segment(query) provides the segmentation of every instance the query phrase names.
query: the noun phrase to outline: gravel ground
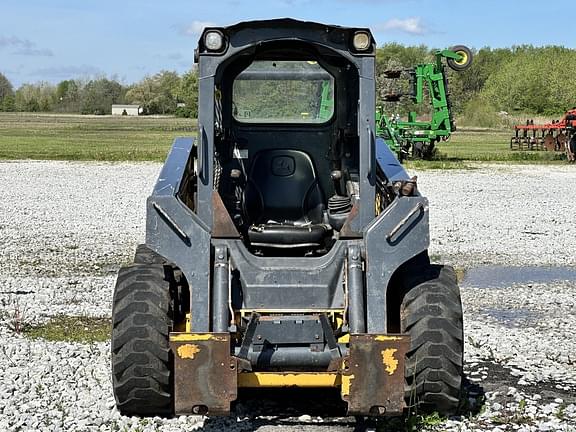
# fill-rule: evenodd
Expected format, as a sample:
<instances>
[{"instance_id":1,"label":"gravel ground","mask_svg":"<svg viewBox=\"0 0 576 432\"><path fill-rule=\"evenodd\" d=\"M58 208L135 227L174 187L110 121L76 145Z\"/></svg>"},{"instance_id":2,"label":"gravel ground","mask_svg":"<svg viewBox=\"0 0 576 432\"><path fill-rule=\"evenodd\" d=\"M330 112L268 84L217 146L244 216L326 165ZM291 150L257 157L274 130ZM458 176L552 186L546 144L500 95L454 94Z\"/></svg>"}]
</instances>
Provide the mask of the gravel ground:
<instances>
[{"instance_id":1,"label":"gravel ground","mask_svg":"<svg viewBox=\"0 0 576 432\"><path fill-rule=\"evenodd\" d=\"M85 344L31 340L11 331L16 313L27 323L41 322L59 314L109 317L116 268L130 259L135 245L144 239L144 203L160 168L160 164L33 162L0 162L0 183L4 185L0 213L0 401L0 430L45 431L137 430L144 431L234 430L239 431L354 431L354 422L341 416L336 397L299 394L283 400L272 394L258 398L248 395L236 407L233 417L222 419L187 417L164 420L121 417L115 409L111 391L108 343ZM576 278L566 266L575 266L576 226L569 222L576 213L576 171L573 166L479 166L474 170L418 172L420 190L430 198L432 243L431 254L437 259L467 270L462 289L465 314L467 392L470 404L463 416L446 420L435 428L439 430L467 431L471 430L576 431L576 341L572 333L576 323ZM499 273L518 274L517 266L550 266L547 278L508 278L506 284L490 278ZM394 425L382 425L382 430L396 430Z\"/></svg>"},{"instance_id":2,"label":"gravel ground","mask_svg":"<svg viewBox=\"0 0 576 432\"><path fill-rule=\"evenodd\" d=\"M576 205L574 186L576 182L576 169L571 165L553 166L529 165L495 165L471 170L437 171L425 171L418 173L420 190L430 201L431 237L430 255L441 257L444 261L466 268L489 264L503 265L576 266L576 254L569 252L576 250L576 226L573 222Z\"/></svg>"}]
</instances>

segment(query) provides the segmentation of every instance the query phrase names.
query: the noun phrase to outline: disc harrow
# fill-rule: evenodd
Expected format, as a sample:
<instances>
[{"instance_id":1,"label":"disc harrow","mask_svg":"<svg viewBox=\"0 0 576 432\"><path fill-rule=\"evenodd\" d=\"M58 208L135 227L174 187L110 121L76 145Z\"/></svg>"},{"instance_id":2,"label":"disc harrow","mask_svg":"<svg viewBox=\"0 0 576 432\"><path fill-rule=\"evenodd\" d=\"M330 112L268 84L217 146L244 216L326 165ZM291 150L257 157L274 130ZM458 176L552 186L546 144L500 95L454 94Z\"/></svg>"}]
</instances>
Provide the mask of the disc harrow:
<instances>
[{"instance_id":1,"label":"disc harrow","mask_svg":"<svg viewBox=\"0 0 576 432\"><path fill-rule=\"evenodd\" d=\"M575 135L576 125L576 107L566 112L560 120L553 120L552 122L543 124L534 124L534 120L527 120L526 124L514 126L514 135L510 140L510 149L518 151L526 150L535 151L565 152L570 161L573 156L573 152L571 148L571 138Z\"/></svg>"}]
</instances>

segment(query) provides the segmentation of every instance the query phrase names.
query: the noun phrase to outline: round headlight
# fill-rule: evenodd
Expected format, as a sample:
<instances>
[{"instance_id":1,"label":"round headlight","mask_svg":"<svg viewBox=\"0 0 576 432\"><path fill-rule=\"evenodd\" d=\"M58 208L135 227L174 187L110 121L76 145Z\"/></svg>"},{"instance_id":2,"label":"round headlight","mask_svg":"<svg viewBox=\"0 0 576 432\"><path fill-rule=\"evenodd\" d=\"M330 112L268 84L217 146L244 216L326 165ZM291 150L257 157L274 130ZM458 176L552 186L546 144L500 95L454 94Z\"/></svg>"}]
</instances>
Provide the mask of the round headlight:
<instances>
[{"instance_id":1,"label":"round headlight","mask_svg":"<svg viewBox=\"0 0 576 432\"><path fill-rule=\"evenodd\" d=\"M204 39L204 43L207 49L211 51L218 51L222 49L224 44L224 38L221 32L215 31L208 31L205 35Z\"/></svg>"},{"instance_id":2,"label":"round headlight","mask_svg":"<svg viewBox=\"0 0 576 432\"><path fill-rule=\"evenodd\" d=\"M359 51L363 51L367 50L370 46L371 44L371 40L370 35L366 32L357 32L354 34L353 41L353 45L355 49Z\"/></svg>"}]
</instances>

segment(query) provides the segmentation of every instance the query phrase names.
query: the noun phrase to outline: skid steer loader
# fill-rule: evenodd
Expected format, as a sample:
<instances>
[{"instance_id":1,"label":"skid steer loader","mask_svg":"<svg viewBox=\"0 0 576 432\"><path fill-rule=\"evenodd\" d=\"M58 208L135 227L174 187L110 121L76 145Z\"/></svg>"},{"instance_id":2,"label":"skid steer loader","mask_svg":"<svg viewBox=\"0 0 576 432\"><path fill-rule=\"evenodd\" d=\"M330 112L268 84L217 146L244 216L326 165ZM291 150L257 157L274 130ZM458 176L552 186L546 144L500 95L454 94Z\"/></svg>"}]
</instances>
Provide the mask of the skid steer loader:
<instances>
[{"instance_id":1,"label":"skid steer loader","mask_svg":"<svg viewBox=\"0 0 576 432\"><path fill-rule=\"evenodd\" d=\"M146 243L137 247L134 263L119 270L113 302L112 363L113 389L120 413L140 416L200 414L227 415L241 388L333 387L339 390L351 416L397 416L412 406L451 414L458 409L462 381L463 337L461 301L454 271L449 267L430 264L427 252L429 244L428 202L382 139L375 137L375 43L370 30L280 19L204 29L195 55L199 76L198 138L176 138L147 204Z\"/></svg>"}]
</instances>

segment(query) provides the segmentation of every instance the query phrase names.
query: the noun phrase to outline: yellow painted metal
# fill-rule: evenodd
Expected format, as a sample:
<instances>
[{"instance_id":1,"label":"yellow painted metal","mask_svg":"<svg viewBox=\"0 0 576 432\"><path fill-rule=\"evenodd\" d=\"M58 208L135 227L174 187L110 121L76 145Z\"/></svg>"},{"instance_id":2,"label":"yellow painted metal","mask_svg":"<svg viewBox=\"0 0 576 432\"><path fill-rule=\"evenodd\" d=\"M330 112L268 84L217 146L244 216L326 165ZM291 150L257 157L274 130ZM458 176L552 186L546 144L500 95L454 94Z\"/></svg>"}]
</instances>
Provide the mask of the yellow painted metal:
<instances>
[{"instance_id":1,"label":"yellow painted metal","mask_svg":"<svg viewBox=\"0 0 576 432\"><path fill-rule=\"evenodd\" d=\"M341 385L341 381L344 377L335 372L284 372L280 373L272 372L248 372L238 374L238 387L254 388L263 387L337 387Z\"/></svg>"},{"instance_id":2,"label":"yellow painted metal","mask_svg":"<svg viewBox=\"0 0 576 432\"><path fill-rule=\"evenodd\" d=\"M399 362L393 355L399 350L393 348L389 348L381 351L383 365L385 365L385 369L388 374L391 375L395 372L398 366Z\"/></svg>"},{"instance_id":3,"label":"yellow painted metal","mask_svg":"<svg viewBox=\"0 0 576 432\"><path fill-rule=\"evenodd\" d=\"M198 354L201 350L199 346L195 344L183 344L177 348L177 353L180 358L185 359L189 359L193 360L194 359L196 354Z\"/></svg>"},{"instance_id":4,"label":"yellow painted metal","mask_svg":"<svg viewBox=\"0 0 576 432\"><path fill-rule=\"evenodd\" d=\"M202 341L215 340L220 341L226 338L218 334L210 333L181 333L171 332L169 336L169 340L173 342L185 342Z\"/></svg>"},{"instance_id":5,"label":"yellow painted metal","mask_svg":"<svg viewBox=\"0 0 576 432\"><path fill-rule=\"evenodd\" d=\"M399 341L403 338L399 336L380 335L379 335L374 338L377 341Z\"/></svg>"},{"instance_id":6,"label":"yellow painted metal","mask_svg":"<svg viewBox=\"0 0 576 432\"><path fill-rule=\"evenodd\" d=\"M187 313L185 319L174 323L173 332L177 333L184 332L191 332L190 323L190 315L191 314Z\"/></svg>"},{"instance_id":7,"label":"yellow painted metal","mask_svg":"<svg viewBox=\"0 0 576 432\"><path fill-rule=\"evenodd\" d=\"M341 378L341 396L344 397L350 395L350 391L352 380L354 379L354 375L352 374L350 375L342 375Z\"/></svg>"},{"instance_id":8,"label":"yellow painted metal","mask_svg":"<svg viewBox=\"0 0 576 432\"><path fill-rule=\"evenodd\" d=\"M457 51L456 53L460 55L462 58L459 60L454 60L455 63L459 65L463 65L467 63L468 61L468 54L464 51Z\"/></svg>"},{"instance_id":9,"label":"yellow painted metal","mask_svg":"<svg viewBox=\"0 0 576 432\"><path fill-rule=\"evenodd\" d=\"M310 314L314 313L341 314L343 313L343 309L299 309L295 310L289 309L240 309L236 312L240 312L243 316L252 314L253 312L263 314L280 314L278 313L287 314Z\"/></svg>"},{"instance_id":10,"label":"yellow painted metal","mask_svg":"<svg viewBox=\"0 0 576 432\"><path fill-rule=\"evenodd\" d=\"M192 332L191 331L191 313L186 313L186 320L185 331L188 333Z\"/></svg>"},{"instance_id":11,"label":"yellow painted metal","mask_svg":"<svg viewBox=\"0 0 576 432\"><path fill-rule=\"evenodd\" d=\"M344 317L344 311L340 311L342 312L336 313L335 312L334 317L335 327L336 329L340 329L343 326L344 322L343 315ZM350 335L347 333L338 338L337 342L340 343L344 344L348 344L349 343Z\"/></svg>"}]
</instances>

